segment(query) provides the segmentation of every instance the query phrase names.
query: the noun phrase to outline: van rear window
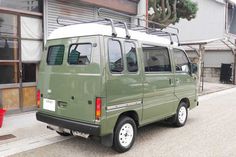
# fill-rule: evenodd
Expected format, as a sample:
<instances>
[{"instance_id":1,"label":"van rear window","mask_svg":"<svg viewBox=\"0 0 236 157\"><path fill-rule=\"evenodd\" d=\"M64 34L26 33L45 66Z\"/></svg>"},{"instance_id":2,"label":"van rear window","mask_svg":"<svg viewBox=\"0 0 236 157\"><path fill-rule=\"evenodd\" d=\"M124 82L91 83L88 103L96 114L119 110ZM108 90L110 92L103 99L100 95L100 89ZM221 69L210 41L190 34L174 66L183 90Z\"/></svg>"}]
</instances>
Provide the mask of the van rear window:
<instances>
[{"instance_id":1,"label":"van rear window","mask_svg":"<svg viewBox=\"0 0 236 157\"><path fill-rule=\"evenodd\" d=\"M91 60L92 44L90 43L80 43L78 44L72 44L70 47L68 57L68 63L72 65L85 65L89 64Z\"/></svg>"},{"instance_id":2,"label":"van rear window","mask_svg":"<svg viewBox=\"0 0 236 157\"><path fill-rule=\"evenodd\" d=\"M48 51L47 60L47 64L50 65L61 65L63 62L64 52L65 48L64 45L56 45L54 46L50 46Z\"/></svg>"}]
</instances>

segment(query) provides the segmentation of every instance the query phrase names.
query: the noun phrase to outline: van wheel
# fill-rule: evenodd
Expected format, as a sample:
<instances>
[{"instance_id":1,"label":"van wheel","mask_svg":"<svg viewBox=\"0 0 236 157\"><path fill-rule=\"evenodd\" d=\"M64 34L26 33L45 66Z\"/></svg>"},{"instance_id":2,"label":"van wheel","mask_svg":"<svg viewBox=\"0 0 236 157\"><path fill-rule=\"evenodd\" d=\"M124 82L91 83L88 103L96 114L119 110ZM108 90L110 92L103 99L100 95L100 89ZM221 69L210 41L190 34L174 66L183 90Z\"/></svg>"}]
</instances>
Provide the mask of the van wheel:
<instances>
[{"instance_id":1,"label":"van wheel","mask_svg":"<svg viewBox=\"0 0 236 157\"><path fill-rule=\"evenodd\" d=\"M71 136L71 134L64 132L55 131L60 135L63 136Z\"/></svg>"},{"instance_id":2,"label":"van wheel","mask_svg":"<svg viewBox=\"0 0 236 157\"><path fill-rule=\"evenodd\" d=\"M120 153L126 152L127 151L132 147L135 140L135 139L137 132L137 128L136 124L132 118L128 117L122 117L118 122L115 128L114 135L113 145L112 148L116 151Z\"/></svg>"},{"instance_id":3,"label":"van wheel","mask_svg":"<svg viewBox=\"0 0 236 157\"><path fill-rule=\"evenodd\" d=\"M181 102L177 109L176 116L175 114L174 121L174 125L178 127L180 127L184 126L187 120L188 115L188 111L187 104L185 102Z\"/></svg>"}]
</instances>

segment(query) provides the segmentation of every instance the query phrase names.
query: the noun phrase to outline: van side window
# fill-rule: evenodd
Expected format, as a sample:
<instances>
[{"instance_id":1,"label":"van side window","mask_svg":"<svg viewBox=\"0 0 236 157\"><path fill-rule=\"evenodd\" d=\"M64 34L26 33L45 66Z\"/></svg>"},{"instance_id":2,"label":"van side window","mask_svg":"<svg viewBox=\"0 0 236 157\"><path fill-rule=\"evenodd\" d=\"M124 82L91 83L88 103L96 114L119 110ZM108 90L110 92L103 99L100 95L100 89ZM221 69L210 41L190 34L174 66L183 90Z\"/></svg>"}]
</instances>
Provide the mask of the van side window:
<instances>
[{"instance_id":1,"label":"van side window","mask_svg":"<svg viewBox=\"0 0 236 157\"><path fill-rule=\"evenodd\" d=\"M144 54L144 58L145 72L169 72L171 71L171 67L169 53L167 48L165 47L157 46L147 45L143 45L142 48Z\"/></svg>"},{"instance_id":2,"label":"van side window","mask_svg":"<svg viewBox=\"0 0 236 157\"><path fill-rule=\"evenodd\" d=\"M111 40L111 38L108 42L108 47L109 63L110 71L113 72L122 72L124 68L123 64L123 60L121 46L120 42L116 40Z\"/></svg>"},{"instance_id":3,"label":"van side window","mask_svg":"<svg viewBox=\"0 0 236 157\"><path fill-rule=\"evenodd\" d=\"M78 43L80 44L72 44L70 47L68 57L68 63L72 65L86 65L90 63L91 59L92 45L89 43L82 43L84 44Z\"/></svg>"},{"instance_id":4,"label":"van side window","mask_svg":"<svg viewBox=\"0 0 236 157\"><path fill-rule=\"evenodd\" d=\"M177 49L173 49L174 53L174 58L176 70L178 72L183 72L188 73L190 71L188 58L187 57L185 53L184 52L184 51Z\"/></svg>"},{"instance_id":5,"label":"van side window","mask_svg":"<svg viewBox=\"0 0 236 157\"><path fill-rule=\"evenodd\" d=\"M55 46L50 46L48 50L47 59L47 64L50 65L61 65L63 63L64 53L64 49L65 49L64 45L53 45Z\"/></svg>"},{"instance_id":6,"label":"van side window","mask_svg":"<svg viewBox=\"0 0 236 157\"><path fill-rule=\"evenodd\" d=\"M137 57L135 44L131 42L124 42L124 46L125 52L127 63L127 70L130 72L137 72L138 70L138 68Z\"/></svg>"}]
</instances>

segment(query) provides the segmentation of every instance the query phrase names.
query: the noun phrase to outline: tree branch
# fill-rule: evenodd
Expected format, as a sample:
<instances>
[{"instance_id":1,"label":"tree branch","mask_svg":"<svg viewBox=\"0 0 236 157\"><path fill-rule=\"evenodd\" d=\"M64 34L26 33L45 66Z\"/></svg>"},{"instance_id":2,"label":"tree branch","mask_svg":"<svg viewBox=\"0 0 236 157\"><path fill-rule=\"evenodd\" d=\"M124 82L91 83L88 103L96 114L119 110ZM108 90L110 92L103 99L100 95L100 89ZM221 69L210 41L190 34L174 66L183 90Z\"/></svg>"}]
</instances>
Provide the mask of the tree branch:
<instances>
[{"instance_id":1,"label":"tree branch","mask_svg":"<svg viewBox=\"0 0 236 157\"><path fill-rule=\"evenodd\" d=\"M165 17L159 22L161 23L165 23L165 21L166 21L171 17L172 11L171 13L171 8L169 2L169 0L166 0L166 2L167 14L165 14Z\"/></svg>"},{"instance_id":2,"label":"tree branch","mask_svg":"<svg viewBox=\"0 0 236 157\"><path fill-rule=\"evenodd\" d=\"M177 14L176 7L177 0L174 0L173 6L172 7L173 9L171 18L170 18L163 23L166 25L168 25L173 23L176 22L177 18Z\"/></svg>"},{"instance_id":3,"label":"tree branch","mask_svg":"<svg viewBox=\"0 0 236 157\"><path fill-rule=\"evenodd\" d=\"M161 12L162 10L161 16L163 20L165 17L165 0L161 0L161 5L160 3L161 7Z\"/></svg>"}]
</instances>

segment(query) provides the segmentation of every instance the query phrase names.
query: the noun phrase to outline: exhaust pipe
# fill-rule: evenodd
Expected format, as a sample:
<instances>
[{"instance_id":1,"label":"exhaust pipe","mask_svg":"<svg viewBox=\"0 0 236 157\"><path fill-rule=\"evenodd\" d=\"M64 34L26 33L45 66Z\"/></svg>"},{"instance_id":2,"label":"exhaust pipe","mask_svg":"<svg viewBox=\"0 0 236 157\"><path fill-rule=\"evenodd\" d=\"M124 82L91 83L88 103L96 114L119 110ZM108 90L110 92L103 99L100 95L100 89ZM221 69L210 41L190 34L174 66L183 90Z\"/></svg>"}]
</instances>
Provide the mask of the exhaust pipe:
<instances>
[{"instance_id":1,"label":"exhaust pipe","mask_svg":"<svg viewBox=\"0 0 236 157\"><path fill-rule=\"evenodd\" d=\"M47 125L47 129L58 131L59 131L59 127L51 125Z\"/></svg>"},{"instance_id":2,"label":"exhaust pipe","mask_svg":"<svg viewBox=\"0 0 236 157\"><path fill-rule=\"evenodd\" d=\"M63 128L57 126L51 125L47 125L47 128L51 130L52 130L63 133L64 132L69 134L73 134L71 132L71 130Z\"/></svg>"}]
</instances>

